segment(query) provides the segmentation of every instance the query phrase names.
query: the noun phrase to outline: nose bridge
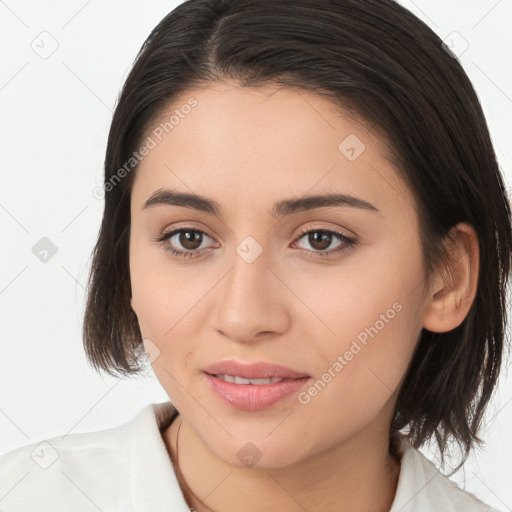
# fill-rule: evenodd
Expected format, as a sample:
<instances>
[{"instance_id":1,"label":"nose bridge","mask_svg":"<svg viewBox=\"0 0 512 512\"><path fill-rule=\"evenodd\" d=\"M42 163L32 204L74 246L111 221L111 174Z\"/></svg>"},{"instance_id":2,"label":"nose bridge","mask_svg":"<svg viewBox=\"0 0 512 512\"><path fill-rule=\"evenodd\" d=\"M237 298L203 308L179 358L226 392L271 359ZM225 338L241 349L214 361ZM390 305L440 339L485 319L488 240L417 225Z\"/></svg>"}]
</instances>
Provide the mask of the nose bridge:
<instances>
[{"instance_id":1,"label":"nose bridge","mask_svg":"<svg viewBox=\"0 0 512 512\"><path fill-rule=\"evenodd\" d=\"M266 294L268 299L270 283L270 277L274 277L268 267L270 263L271 257L261 244L252 237L248 236L238 244L235 249L235 253L231 260L232 264L231 269L226 278L224 294L224 304L230 304L232 308L238 306L244 307L249 303L253 303L253 310L255 310L263 304L262 297Z\"/></svg>"},{"instance_id":2,"label":"nose bridge","mask_svg":"<svg viewBox=\"0 0 512 512\"><path fill-rule=\"evenodd\" d=\"M241 241L235 248L235 253L230 259L231 267L223 282L217 308L217 327L227 335L239 341L249 341L260 332L276 331L283 328L286 315L284 303L278 288L281 284L271 270L273 257L255 238L248 236Z\"/></svg>"}]
</instances>

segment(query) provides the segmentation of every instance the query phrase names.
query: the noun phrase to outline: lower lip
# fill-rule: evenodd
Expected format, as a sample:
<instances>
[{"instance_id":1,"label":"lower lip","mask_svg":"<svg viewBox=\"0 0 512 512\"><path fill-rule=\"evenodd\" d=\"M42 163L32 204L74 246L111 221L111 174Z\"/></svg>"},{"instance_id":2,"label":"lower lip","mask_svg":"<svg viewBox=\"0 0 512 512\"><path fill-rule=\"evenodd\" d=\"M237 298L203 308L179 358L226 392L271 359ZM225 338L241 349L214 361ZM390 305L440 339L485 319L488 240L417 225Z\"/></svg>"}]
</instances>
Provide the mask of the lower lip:
<instances>
[{"instance_id":1,"label":"lower lip","mask_svg":"<svg viewBox=\"0 0 512 512\"><path fill-rule=\"evenodd\" d=\"M298 392L310 379L309 377L294 379L286 379L280 382L272 384L255 385L249 384L238 384L227 382L212 375L205 373L208 385L219 397L223 402L236 409L253 411L262 410L268 408L292 394Z\"/></svg>"}]
</instances>

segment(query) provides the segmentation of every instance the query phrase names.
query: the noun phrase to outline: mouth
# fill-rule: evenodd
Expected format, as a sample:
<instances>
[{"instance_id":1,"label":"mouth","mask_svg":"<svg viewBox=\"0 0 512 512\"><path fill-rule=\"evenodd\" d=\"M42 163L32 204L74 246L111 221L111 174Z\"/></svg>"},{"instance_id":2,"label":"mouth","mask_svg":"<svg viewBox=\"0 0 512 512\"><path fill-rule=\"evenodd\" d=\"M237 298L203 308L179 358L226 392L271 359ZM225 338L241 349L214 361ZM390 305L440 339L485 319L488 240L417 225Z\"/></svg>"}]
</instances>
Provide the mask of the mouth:
<instances>
[{"instance_id":1,"label":"mouth","mask_svg":"<svg viewBox=\"0 0 512 512\"><path fill-rule=\"evenodd\" d=\"M242 377L237 375L219 374L214 374L216 375L208 374L213 376L226 382L243 385L260 385L273 384L281 382L285 380L292 380L290 379L285 379L277 377L263 378L256 378L250 379Z\"/></svg>"},{"instance_id":2,"label":"mouth","mask_svg":"<svg viewBox=\"0 0 512 512\"><path fill-rule=\"evenodd\" d=\"M234 360L224 360L211 364L202 370L210 375L219 376L226 376L229 382L234 382L229 380L231 377L239 379L239 384L250 384L240 379L250 380L254 380L256 384L258 380L273 378L286 379L295 379L310 376L306 373L288 367L273 363L264 361L260 361L251 363L244 363Z\"/></svg>"},{"instance_id":3,"label":"mouth","mask_svg":"<svg viewBox=\"0 0 512 512\"><path fill-rule=\"evenodd\" d=\"M310 375L283 366L265 362L258 362L250 364L244 364L231 360L216 363L207 367L203 370L207 384L222 403L236 409L254 411L267 409L302 389L311 379Z\"/></svg>"}]
</instances>

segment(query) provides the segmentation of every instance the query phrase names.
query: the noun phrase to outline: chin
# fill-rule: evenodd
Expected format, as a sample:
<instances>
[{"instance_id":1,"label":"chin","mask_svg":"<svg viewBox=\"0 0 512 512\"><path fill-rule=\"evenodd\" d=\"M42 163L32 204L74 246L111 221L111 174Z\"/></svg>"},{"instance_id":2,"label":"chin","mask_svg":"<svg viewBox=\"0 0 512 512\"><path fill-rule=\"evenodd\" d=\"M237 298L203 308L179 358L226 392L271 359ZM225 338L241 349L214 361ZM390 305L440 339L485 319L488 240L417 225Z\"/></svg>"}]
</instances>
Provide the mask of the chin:
<instances>
[{"instance_id":1,"label":"chin","mask_svg":"<svg viewBox=\"0 0 512 512\"><path fill-rule=\"evenodd\" d=\"M307 455L301 450L304 446L300 444L283 444L282 440L276 437L272 440L263 436L260 438L247 436L249 440L245 441L230 439L225 445L217 442L213 442L214 446L210 446L210 450L219 458L228 464L240 468L269 469L286 467L299 462ZM288 436L292 439L299 440L294 436Z\"/></svg>"}]
</instances>

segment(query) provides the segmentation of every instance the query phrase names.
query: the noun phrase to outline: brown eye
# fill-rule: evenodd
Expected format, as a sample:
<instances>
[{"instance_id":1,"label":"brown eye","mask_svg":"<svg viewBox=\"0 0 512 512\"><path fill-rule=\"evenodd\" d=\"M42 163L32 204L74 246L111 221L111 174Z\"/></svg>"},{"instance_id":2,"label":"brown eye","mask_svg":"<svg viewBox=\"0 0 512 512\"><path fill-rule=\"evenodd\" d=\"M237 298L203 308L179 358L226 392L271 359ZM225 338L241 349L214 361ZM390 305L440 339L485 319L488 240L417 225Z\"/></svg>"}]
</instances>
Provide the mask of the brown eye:
<instances>
[{"instance_id":1,"label":"brown eye","mask_svg":"<svg viewBox=\"0 0 512 512\"><path fill-rule=\"evenodd\" d=\"M202 237L202 233L198 231L187 230L183 230L177 233L178 237L177 240L182 247L187 250L197 250L201 244Z\"/></svg>"},{"instance_id":2,"label":"brown eye","mask_svg":"<svg viewBox=\"0 0 512 512\"><path fill-rule=\"evenodd\" d=\"M297 240L305 239L307 244L313 249L301 248L315 256L324 257L334 253L339 253L348 250L358 242L354 239L336 231L324 229L311 229L309 230L303 230ZM340 242L333 250L327 250L336 239Z\"/></svg>"},{"instance_id":3,"label":"brown eye","mask_svg":"<svg viewBox=\"0 0 512 512\"><path fill-rule=\"evenodd\" d=\"M187 257L185 256L194 257L199 255L204 251L201 247L205 237L210 238L207 234L200 230L185 227L166 233L164 233L158 238L155 241L163 245L164 249L174 255L178 256Z\"/></svg>"},{"instance_id":4,"label":"brown eye","mask_svg":"<svg viewBox=\"0 0 512 512\"><path fill-rule=\"evenodd\" d=\"M315 231L307 234L308 241L314 249L322 251L326 250L331 245L333 236L331 233L323 231Z\"/></svg>"}]
</instances>

